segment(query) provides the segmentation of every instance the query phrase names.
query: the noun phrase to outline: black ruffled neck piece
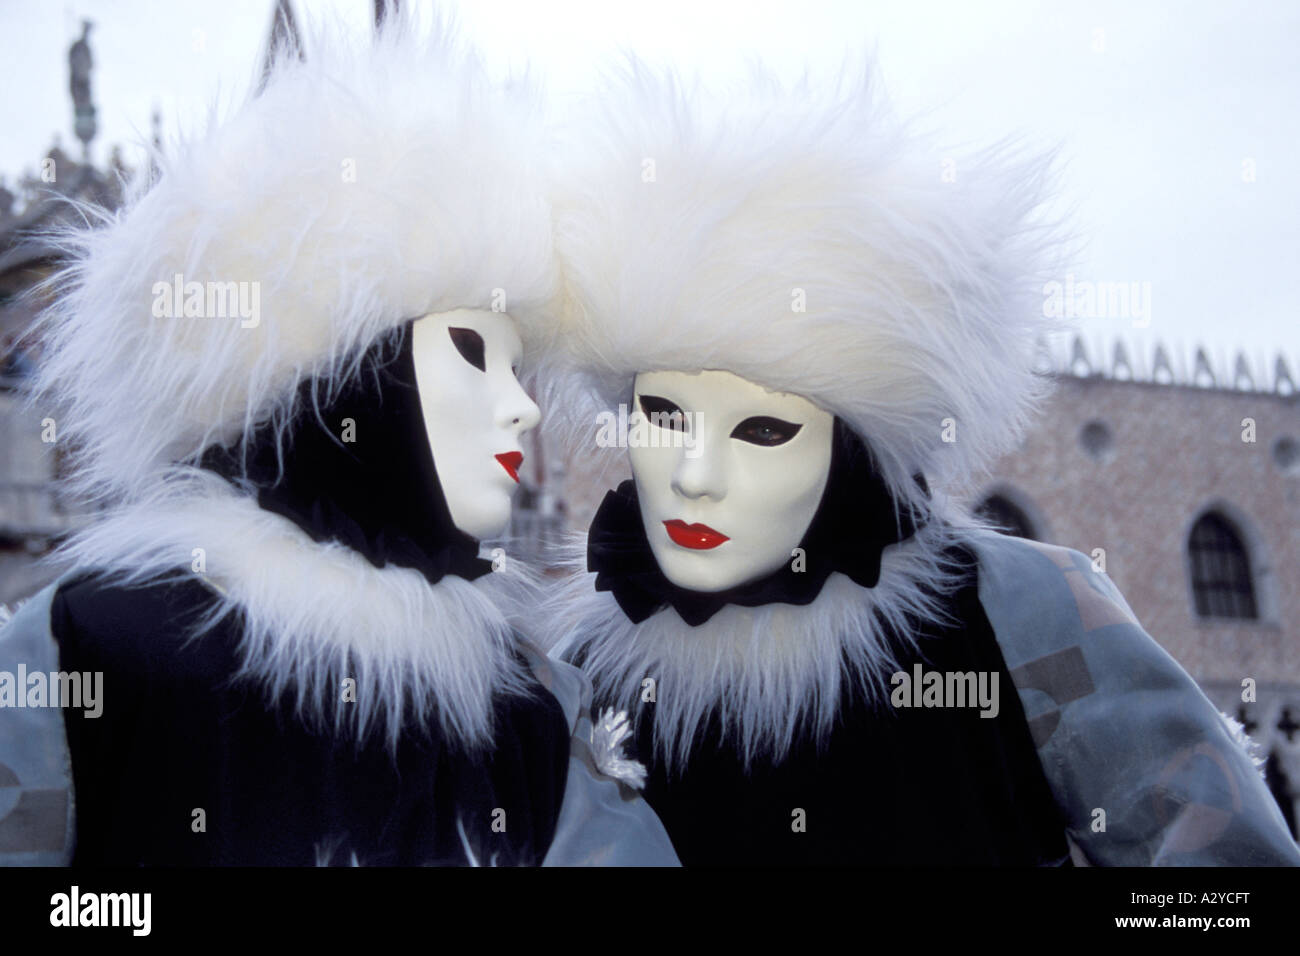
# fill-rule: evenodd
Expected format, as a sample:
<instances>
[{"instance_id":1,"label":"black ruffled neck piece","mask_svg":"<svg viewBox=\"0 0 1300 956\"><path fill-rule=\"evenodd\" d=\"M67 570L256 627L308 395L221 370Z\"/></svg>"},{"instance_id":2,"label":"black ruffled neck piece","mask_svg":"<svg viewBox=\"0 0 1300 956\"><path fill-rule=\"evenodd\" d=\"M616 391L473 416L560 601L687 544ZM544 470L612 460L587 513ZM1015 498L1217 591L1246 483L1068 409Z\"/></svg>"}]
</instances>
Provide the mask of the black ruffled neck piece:
<instances>
[{"instance_id":1,"label":"black ruffled neck piece","mask_svg":"<svg viewBox=\"0 0 1300 956\"><path fill-rule=\"evenodd\" d=\"M390 564L418 570L433 584L449 574L472 580L491 571L491 562L478 557L478 541L458 529L453 522L428 443L412 355L410 323L371 347L361 358L357 375L327 404L316 407L311 380L301 384L299 410L284 436L280 455L272 428L264 426L239 447L208 449L200 464L241 486L255 490L260 507L288 518L317 542L336 541L352 549L380 569Z\"/></svg>"},{"instance_id":2,"label":"black ruffled neck piece","mask_svg":"<svg viewBox=\"0 0 1300 956\"><path fill-rule=\"evenodd\" d=\"M764 578L722 592L704 593L677 587L664 576L655 559L643 525L634 481L629 479L607 493L591 525L588 540L588 570L597 573L595 589L611 592L628 619L637 624L669 605L691 626L700 626L728 604L751 607L774 603L806 605L815 600L831 573L843 573L865 589L875 587L879 580L883 548L909 538L926 518L896 505L864 441L837 417L827 486L820 504L799 547L804 551L806 566L797 572L790 561ZM923 491L928 491L922 475L914 478Z\"/></svg>"}]
</instances>

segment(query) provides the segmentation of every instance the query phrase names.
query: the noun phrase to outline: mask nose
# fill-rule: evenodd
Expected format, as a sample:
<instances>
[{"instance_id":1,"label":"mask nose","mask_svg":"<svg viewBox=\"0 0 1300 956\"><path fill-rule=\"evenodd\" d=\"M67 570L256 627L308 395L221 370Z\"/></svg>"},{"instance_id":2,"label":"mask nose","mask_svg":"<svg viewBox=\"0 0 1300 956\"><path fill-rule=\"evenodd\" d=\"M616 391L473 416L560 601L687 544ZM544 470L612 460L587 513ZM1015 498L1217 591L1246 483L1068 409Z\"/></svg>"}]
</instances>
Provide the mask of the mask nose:
<instances>
[{"instance_id":1,"label":"mask nose","mask_svg":"<svg viewBox=\"0 0 1300 956\"><path fill-rule=\"evenodd\" d=\"M540 409L517 382L512 379L506 394L498 408L498 425L520 435L537 426L540 421Z\"/></svg>"},{"instance_id":2,"label":"mask nose","mask_svg":"<svg viewBox=\"0 0 1300 956\"><path fill-rule=\"evenodd\" d=\"M688 499L708 498L717 501L725 497L727 490L727 467L723 448L717 447L704 436L700 435L695 437L696 445L694 449L684 448L678 451L678 460L672 476L672 489L679 495Z\"/></svg>"}]
</instances>

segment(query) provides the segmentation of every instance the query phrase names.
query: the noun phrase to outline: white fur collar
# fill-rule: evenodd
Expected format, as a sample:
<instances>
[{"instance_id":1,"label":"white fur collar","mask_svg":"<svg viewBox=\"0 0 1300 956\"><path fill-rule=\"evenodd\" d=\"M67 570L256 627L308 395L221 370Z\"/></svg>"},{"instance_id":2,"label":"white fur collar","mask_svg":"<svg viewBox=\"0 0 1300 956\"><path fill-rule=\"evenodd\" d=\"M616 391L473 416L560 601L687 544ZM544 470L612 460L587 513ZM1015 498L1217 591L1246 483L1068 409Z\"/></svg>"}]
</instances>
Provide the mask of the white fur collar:
<instances>
[{"instance_id":1,"label":"white fur collar","mask_svg":"<svg viewBox=\"0 0 1300 956\"><path fill-rule=\"evenodd\" d=\"M506 617L508 594L519 594L527 583L517 561L474 582L449 575L433 586L416 570L392 566L380 569L340 543L316 543L289 520L265 510L217 476L187 468L70 541L61 553L82 569L104 569L116 583L132 584L194 576L210 586L219 599L207 626L235 612L242 618L242 674L259 678L273 698L292 693L303 716L359 737L377 729L394 745L405 719L437 720L448 737L475 748L490 741L493 695L521 691L526 681L512 649L516 639ZM345 676L356 680L356 702L335 701L338 686Z\"/></svg>"},{"instance_id":2,"label":"white fur collar","mask_svg":"<svg viewBox=\"0 0 1300 956\"><path fill-rule=\"evenodd\" d=\"M914 537L883 552L881 577L876 588L864 589L842 574L832 574L810 605L771 604L755 607L728 605L702 625L691 628L669 607L636 625L625 616L611 593L594 591L594 575L575 573L549 602L553 611L552 654L570 659L579 652L598 695L638 714L643 707L654 707L654 745L658 756L675 769L684 766L696 734L714 712L748 763L760 755L784 756L799 730L810 730L820 743L831 731L845 680L858 680L870 700L877 703L888 700L888 676L899 668L884 637L890 630L914 641L917 620L942 620L941 598L958 584L954 568L941 557L945 548L956 541L958 532L943 522L932 522ZM643 703L643 680L654 678L654 704Z\"/></svg>"}]
</instances>

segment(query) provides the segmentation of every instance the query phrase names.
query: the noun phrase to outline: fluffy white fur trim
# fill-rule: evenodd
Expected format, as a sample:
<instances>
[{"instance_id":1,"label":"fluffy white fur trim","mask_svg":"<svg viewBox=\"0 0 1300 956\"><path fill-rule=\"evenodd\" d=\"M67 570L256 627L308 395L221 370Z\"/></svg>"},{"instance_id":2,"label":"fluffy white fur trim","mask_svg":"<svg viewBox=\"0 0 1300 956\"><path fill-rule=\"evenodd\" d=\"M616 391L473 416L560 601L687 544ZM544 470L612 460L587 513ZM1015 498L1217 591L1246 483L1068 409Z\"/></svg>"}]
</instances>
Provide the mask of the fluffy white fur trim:
<instances>
[{"instance_id":1,"label":"fluffy white fur trim","mask_svg":"<svg viewBox=\"0 0 1300 956\"><path fill-rule=\"evenodd\" d=\"M557 288L550 215L539 159L544 131L540 98L527 83L491 81L479 60L444 27L420 32L406 17L392 16L379 40L320 28L308 36L306 61L285 60L261 92L193 138L157 158L161 173L153 183L139 182L122 210L60 238L72 264L52 281L62 295L43 323L42 401L59 422L61 439L83 452L73 478L79 492L128 495L169 462L187 462L213 441L230 442L268 419L282 424L292 414L296 382L313 377L328 397L378 334L413 317L460 307L505 310L520 322L526 340ZM155 316L156 284L172 285L177 274L187 283L255 283L261 320Z\"/></svg>"},{"instance_id":2,"label":"fluffy white fur trim","mask_svg":"<svg viewBox=\"0 0 1300 956\"><path fill-rule=\"evenodd\" d=\"M1243 750L1262 779L1267 780L1266 770L1267 756L1262 746L1247 733L1244 725L1233 716L1224 711L1218 712L1230 738Z\"/></svg>"},{"instance_id":3,"label":"fluffy white fur trim","mask_svg":"<svg viewBox=\"0 0 1300 956\"><path fill-rule=\"evenodd\" d=\"M918 621L945 620L941 599L958 584L957 569L943 561L942 551L960 533L936 521L909 540L884 550L880 582L868 590L840 574L833 574L810 605L771 604L754 607L728 605L703 624L692 628L670 607L635 625L624 614L611 594L593 590L594 576L580 571L585 540L573 546L571 576L549 598L545 619L553 654L569 659L580 653L600 701L653 717L655 750L670 767L681 768L690 754L698 733L714 713L747 762L761 756L781 759L798 733L809 733L820 742L831 732L846 681L856 682L872 703L888 703L888 676L899 668L887 635L912 643ZM655 703L642 702L643 680L655 680Z\"/></svg>"},{"instance_id":4,"label":"fluffy white fur trim","mask_svg":"<svg viewBox=\"0 0 1300 956\"><path fill-rule=\"evenodd\" d=\"M592 722L591 741L593 760L598 770L605 775L621 781L636 790L644 789L647 770L641 762L628 757L624 751L624 746L634 733L626 711L617 711L606 709Z\"/></svg>"},{"instance_id":5,"label":"fluffy white fur trim","mask_svg":"<svg viewBox=\"0 0 1300 956\"><path fill-rule=\"evenodd\" d=\"M938 483L976 471L1014 443L1045 383L1034 371L1036 336L1046 328L1042 305L1043 253L1052 248L1052 232L1035 218L1051 164L1005 145L980 154L956 158L908 132L883 106L867 78L821 92L806 85L786 91L760 80L723 98L633 64L624 80L575 110L553 200L566 297L563 331L577 373L566 392L549 400L548 414L569 414L591 441L595 412L630 400L632 376L648 369L725 369L773 389L798 394L843 417L869 440L900 500L915 497L910 475L919 470ZM944 438L949 418L955 426L955 442Z\"/></svg>"},{"instance_id":6,"label":"fluffy white fur trim","mask_svg":"<svg viewBox=\"0 0 1300 956\"><path fill-rule=\"evenodd\" d=\"M261 680L271 699L291 695L305 718L359 737L381 731L394 744L405 720L437 720L447 736L473 748L491 741L493 695L524 692L527 677L513 652L516 637L507 619L512 596L526 602L530 583L518 561L473 582L449 575L433 586L416 570L391 566L381 569L340 543L316 543L287 519L264 510L216 476L196 470L183 473L71 540L61 554L81 567L106 571L112 580L126 585L194 576L210 586L218 600L204 627L235 614L242 629L242 674ZM337 697L343 677L356 680L356 702L343 702ZM204 570L193 571L200 557Z\"/></svg>"}]
</instances>

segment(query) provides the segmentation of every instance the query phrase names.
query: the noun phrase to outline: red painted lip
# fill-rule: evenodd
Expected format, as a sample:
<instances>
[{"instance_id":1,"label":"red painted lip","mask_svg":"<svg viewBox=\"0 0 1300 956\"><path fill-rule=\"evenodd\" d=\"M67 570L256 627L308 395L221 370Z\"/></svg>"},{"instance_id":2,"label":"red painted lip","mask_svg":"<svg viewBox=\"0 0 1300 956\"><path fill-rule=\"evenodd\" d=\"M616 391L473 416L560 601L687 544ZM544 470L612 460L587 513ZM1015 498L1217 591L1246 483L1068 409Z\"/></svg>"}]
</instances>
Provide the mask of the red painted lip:
<instances>
[{"instance_id":1,"label":"red painted lip","mask_svg":"<svg viewBox=\"0 0 1300 956\"><path fill-rule=\"evenodd\" d=\"M714 548L729 540L727 536L701 523L687 524L680 520L675 519L663 522L671 540L678 545L692 549L705 550Z\"/></svg>"},{"instance_id":2,"label":"red painted lip","mask_svg":"<svg viewBox=\"0 0 1300 956\"><path fill-rule=\"evenodd\" d=\"M519 483L518 469L522 463L524 457L521 452L515 451L514 452L502 453L495 456L498 461L516 483Z\"/></svg>"}]
</instances>

